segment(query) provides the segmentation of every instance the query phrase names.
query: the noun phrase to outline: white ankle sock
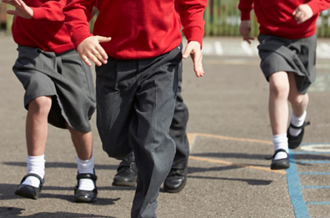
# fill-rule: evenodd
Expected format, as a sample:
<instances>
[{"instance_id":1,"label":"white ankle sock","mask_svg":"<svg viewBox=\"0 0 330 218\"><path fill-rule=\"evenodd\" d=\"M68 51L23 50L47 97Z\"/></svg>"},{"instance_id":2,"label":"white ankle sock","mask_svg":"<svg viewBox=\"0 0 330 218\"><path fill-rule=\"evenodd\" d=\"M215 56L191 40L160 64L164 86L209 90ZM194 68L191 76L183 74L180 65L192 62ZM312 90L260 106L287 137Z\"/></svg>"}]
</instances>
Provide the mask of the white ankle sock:
<instances>
[{"instance_id":1,"label":"white ankle sock","mask_svg":"<svg viewBox=\"0 0 330 218\"><path fill-rule=\"evenodd\" d=\"M41 156L28 156L27 159L27 173L33 173L39 175L42 179L44 178L45 170L45 160L44 155L39 155ZM37 178L33 176L28 176L22 184L26 185L30 185L37 188L40 184L40 180Z\"/></svg>"},{"instance_id":2,"label":"white ankle sock","mask_svg":"<svg viewBox=\"0 0 330 218\"><path fill-rule=\"evenodd\" d=\"M284 134L275 135L273 136L274 152L275 152L280 149L282 149L286 151L288 154L288 142L286 133ZM287 155L286 153L282 151L283 152L278 152L276 156L275 155L274 160L283 159L287 157Z\"/></svg>"},{"instance_id":3,"label":"white ankle sock","mask_svg":"<svg viewBox=\"0 0 330 218\"><path fill-rule=\"evenodd\" d=\"M94 158L92 157L88 160L82 160L77 157L77 162L78 172L79 174L83 174L87 173L90 174L94 174ZM80 179L78 189L81 190L91 191L95 188L94 183L91 179Z\"/></svg>"},{"instance_id":4,"label":"white ankle sock","mask_svg":"<svg viewBox=\"0 0 330 218\"><path fill-rule=\"evenodd\" d=\"M306 118L307 113L305 110L304 112L300 117L296 117L292 111L291 121L290 121L294 126L299 127L303 125ZM294 136L298 136L300 134L301 130L302 129L295 129L291 127L290 126L289 131L290 135Z\"/></svg>"}]
</instances>

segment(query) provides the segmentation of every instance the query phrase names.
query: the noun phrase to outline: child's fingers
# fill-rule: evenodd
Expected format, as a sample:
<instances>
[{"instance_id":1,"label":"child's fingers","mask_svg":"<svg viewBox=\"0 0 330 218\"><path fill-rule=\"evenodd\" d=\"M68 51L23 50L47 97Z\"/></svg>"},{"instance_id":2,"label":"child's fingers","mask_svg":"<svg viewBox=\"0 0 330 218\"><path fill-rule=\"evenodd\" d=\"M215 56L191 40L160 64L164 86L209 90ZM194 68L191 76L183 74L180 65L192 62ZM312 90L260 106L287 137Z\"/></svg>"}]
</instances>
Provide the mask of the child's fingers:
<instances>
[{"instance_id":1,"label":"child's fingers","mask_svg":"<svg viewBox=\"0 0 330 218\"><path fill-rule=\"evenodd\" d=\"M90 61L89 60L86 55L82 54L80 56L83 61L89 66L91 66L92 65Z\"/></svg>"},{"instance_id":2,"label":"child's fingers","mask_svg":"<svg viewBox=\"0 0 330 218\"><path fill-rule=\"evenodd\" d=\"M107 63L108 56L106 52L105 51L102 46L98 45L96 48L97 52L100 54L104 61L103 63L105 63L103 64Z\"/></svg>"},{"instance_id":3,"label":"child's fingers","mask_svg":"<svg viewBox=\"0 0 330 218\"><path fill-rule=\"evenodd\" d=\"M184 52L182 56L184 59L188 58L190 54L192 51L192 45L191 47L189 43L187 46L188 47L186 47Z\"/></svg>"},{"instance_id":4,"label":"child's fingers","mask_svg":"<svg viewBox=\"0 0 330 218\"><path fill-rule=\"evenodd\" d=\"M100 42L98 43L105 43L110 41L111 39L111 37L96 36L98 41Z\"/></svg>"},{"instance_id":5,"label":"child's fingers","mask_svg":"<svg viewBox=\"0 0 330 218\"><path fill-rule=\"evenodd\" d=\"M204 73L203 67L202 64L202 56L201 52L197 52L192 55L192 59L194 64L194 70L197 77L202 77Z\"/></svg>"},{"instance_id":6,"label":"child's fingers","mask_svg":"<svg viewBox=\"0 0 330 218\"><path fill-rule=\"evenodd\" d=\"M96 57L96 59L104 64L108 63L107 62L107 58L104 58L97 49L98 48L96 48L92 50L92 55Z\"/></svg>"}]
</instances>

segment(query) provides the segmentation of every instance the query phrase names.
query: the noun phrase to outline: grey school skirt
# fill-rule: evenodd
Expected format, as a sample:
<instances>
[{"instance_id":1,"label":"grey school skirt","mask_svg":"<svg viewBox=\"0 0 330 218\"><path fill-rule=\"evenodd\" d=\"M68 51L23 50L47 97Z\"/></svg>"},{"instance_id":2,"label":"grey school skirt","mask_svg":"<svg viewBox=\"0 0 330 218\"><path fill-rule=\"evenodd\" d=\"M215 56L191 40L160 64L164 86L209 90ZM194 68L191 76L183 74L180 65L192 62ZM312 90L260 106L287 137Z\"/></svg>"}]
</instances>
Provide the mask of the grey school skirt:
<instances>
[{"instance_id":1,"label":"grey school skirt","mask_svg":"<svg viewBox=\"0 0 330 218\"><path fill-rule=\"evenodd\" d=\"M267 80L271 74L279 71L292 72L294 73L298 91L303 94L305 94L311 84L315 81L316 77L316 35L306 38L292 40L274 36L260 34L258 37L260 44L258 47L259 53L261 60L260 66Z\"/></svg>"},{"instance_id":2,"label":"grey school skirt","mask_svg":"<svg viewBox=\"0 0 330 218\"><path fill-rule=\"evenodd\" d=\"M40 49L31 47L19 46L18 49L19 55L13 67L13 71L26 90L24 98L24 105L27 110L30 102L34 99L41 96L52 96L52 106L48 118L48 122L53 125L60 128L66 128L66 123L73 129L83 132L87 132L91 131L89 121L96 108L94 84L90 68L84 64L77 53L73 49L57 55L52 52L45 52Z\"/></svg>"}]
</instances>

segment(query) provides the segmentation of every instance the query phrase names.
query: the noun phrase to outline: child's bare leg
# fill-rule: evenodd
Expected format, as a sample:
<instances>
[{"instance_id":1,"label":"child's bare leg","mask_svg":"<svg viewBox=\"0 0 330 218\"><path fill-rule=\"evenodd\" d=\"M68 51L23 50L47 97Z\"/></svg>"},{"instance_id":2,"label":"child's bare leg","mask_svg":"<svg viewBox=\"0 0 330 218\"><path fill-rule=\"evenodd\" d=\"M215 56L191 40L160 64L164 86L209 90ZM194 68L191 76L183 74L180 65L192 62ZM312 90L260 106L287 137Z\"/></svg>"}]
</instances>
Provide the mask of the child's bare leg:
<instances>
[{"instance_id":1,"label":"child's bare leg","mask_svg":"<svg viewBox=\"0 0 330 218\"><path fill-rule=\"evenodd\" d=\"M48 132L48 115L51 107L52 101L50 97L43 96L35 99L29 103L28 111L26 121L26 132L27 150L29 156L39 156L44 154L46 141Z\"/></svg>"},{"instance_id":2,"label":"child's bare leg","mask_svg":"<svg viewBox=\"0 0 330 218\"><path fill-rule=\"evenodd\" d=\"M89 160L92 156L92 132L86 132L88 133L78 131L73 129L68 125L67 126L67 127L71 134L71 138L77 153L78 157L82 160Z\"/></svg>"},{"instance_id":3,"label":"child's bare leg","mask_svg":"<svg viewBox=\"0 0 330 218\"><path fill-rule=\"evenodd\" d=\"M299 93L295 80L294 75L293 73L289 73L290 90L289 97L288 99L291 104L292 109L292 113L291 122L294 126L299 127L303 125L306 117L306 111L309 100L309 98L308 94L303 94ZM298 129L290 128L290 135L295 136L299 135L302 129Z\"/></svg>"},{"instance_id":4,"label":"child's bare leg","mask_svg":"<svg viewBox=\"0 0 330 218\"><path fill-rule=\"evenodd\" d=\"M289 93L289 85L288 76L286 72L279 72L272 74L269 78L270 93L269 94L269 113L272 131L273 135L277 135L286 133L288 117L288 110L289 110L287 101Z\"/></svg>"},{"instance_id":5,"label":"child's bare leg","mask_svg":"<svg viewBox=\"0 0 330 218\"><path fill-rule=\"evenodd\" d=\"M70 131L72 140L78 156L77 159L78 174L94 174L94 160L92 156L92 132L86 132L88 133L78 131L73 129L68 125L67 126L68 130ZM78 189L81 190L92 191L95 187L94 182L90 179L80 179Z\"/></svg>"},{"instance_id":6,"label":"child's bare leg","mask_svg":"<svg viewBox=\"0 0 330 218\"><path fill-rule=\"evenodd\" d=\"M285 150L287 152L281 152L277 153L273 160L287 158L288 148L288 144L286 135L286 131L288 118L288 112L289 110L287 101L289 93L289 86L288 73L281 71L273 74L269 77L269 85L270 89L269 98L269 113L272 131L273 135L274 151L281 149Z\"/></svg>"},{"instance_id":7,"label":"child's bare leg","mask_svg":"<svg viewBox=\"0 0 330 218\"><path fill-rule=\"evenodd\" d=\"M38 175L42 178L44 178L45 170L45 162L44 155L45 147L48 131L48 115L51 108L52 102L51 98L46 96L38 97L29 103L28 111L27 115L26 124L26 132L27 150L28 154L27 163L28 173L33 173ZM22 184L27 185L31 185L35 187L39 187L40 181L39 179L33 176L28 176Z\"/></svg>"}]
</instances>

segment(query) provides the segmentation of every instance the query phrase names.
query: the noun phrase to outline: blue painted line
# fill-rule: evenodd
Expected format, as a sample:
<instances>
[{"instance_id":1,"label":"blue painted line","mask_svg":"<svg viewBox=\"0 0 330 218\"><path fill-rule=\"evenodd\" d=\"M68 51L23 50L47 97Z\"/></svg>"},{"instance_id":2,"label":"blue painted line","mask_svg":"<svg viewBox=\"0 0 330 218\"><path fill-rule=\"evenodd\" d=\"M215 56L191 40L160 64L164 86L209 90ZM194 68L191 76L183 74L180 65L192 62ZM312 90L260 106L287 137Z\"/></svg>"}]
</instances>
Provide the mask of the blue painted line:
<instances>
[{"instance_id":1,"label":"blue painted line","mask_svg":"<svg viewBox=\"0 0 330 218\"><path fill-rule=\"evenodd\" d=\"M305 204L312 205L330 205L330 202L308 202Z\"/></svg>"},{"instance_id":2,"label":"blue painted line","mask_svg":"<svg viewBox=\"0 0 330 218\"><path fill-rule=\"evenodd\" d=\"M301 186L301 188L312 189L330 189L330 186Z\"/></svg>"},{"instance_id":3,"label":"blue painted line","mask_svg":"<svg viewBox=\"0 0 330 218\"><path fill-rule=\"evenodd\" d=\"M294 210L295 216L297 218L310 218L307 207L304 200L300 187L299 177L292 153L293 152L289 152L290 168L288 169L286 174L287 178L288 189L292 205Z\"/></svg>"},{"instance_id":4,"label":"blue painted line","mask_svg":"<svg viewBox=\"0 0 330 218\"><path fill-rule=\"evenodd\" d=\"M330 152L323 152L309 151L295 151L291 153L296 154L303 154L318 155L329 155L330 153Z\"/></svg>"},{"instance_id":5,"label":"blue painted line","mask_svg":"<svg viewBox=\"0 0 330 218\"><path fill-rule=\"evenodd\" d=\"M295 161L296 163L307 164L330 164L330 161Z\"/></svg>"},{"instance_id":6,"label":"blue painted line","mask_svg":"<svg viewBox=\"0 0 330 218\"><path fill-rule=\"evenodd\" d=\"M302 175L330 175L330 172L300 172L297 174Z\"/></svg>"}]
</instances>

